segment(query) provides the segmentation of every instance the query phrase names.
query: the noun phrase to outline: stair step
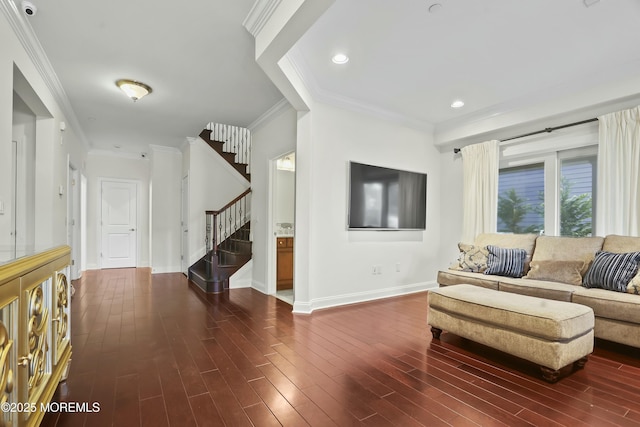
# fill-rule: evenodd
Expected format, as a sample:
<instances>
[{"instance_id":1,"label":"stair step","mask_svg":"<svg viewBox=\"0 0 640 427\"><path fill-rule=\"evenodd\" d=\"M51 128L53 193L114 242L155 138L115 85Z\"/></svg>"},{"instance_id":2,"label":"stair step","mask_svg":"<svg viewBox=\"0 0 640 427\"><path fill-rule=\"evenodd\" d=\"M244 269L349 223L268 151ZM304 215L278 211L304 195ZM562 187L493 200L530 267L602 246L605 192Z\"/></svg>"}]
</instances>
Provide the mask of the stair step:
<instances>
[{"instance_id":1,"label":"stair step","mask_svg":"<svg viewBox=\"0 0 640 427\"><path fill-rule=\"evenodd\" d=\"M251 175L247 172L247 168L248 164L244 163L235 162L236 154L223 151L223 146L224 142L211 140L211 130L204 129L199 135L203 140L219 154L244 177L250 182L251 180Z\"/></svg>"}]
</instances>

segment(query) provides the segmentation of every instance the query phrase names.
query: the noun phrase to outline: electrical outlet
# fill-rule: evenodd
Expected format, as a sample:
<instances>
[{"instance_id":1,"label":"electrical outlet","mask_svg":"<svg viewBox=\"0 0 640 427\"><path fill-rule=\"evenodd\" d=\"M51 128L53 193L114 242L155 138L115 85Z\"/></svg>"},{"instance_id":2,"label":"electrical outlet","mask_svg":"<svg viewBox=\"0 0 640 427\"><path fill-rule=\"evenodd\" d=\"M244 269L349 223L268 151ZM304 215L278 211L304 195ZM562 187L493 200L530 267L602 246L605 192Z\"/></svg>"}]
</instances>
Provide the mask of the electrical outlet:
<instances>
[{"instance_id":1,"label":"electrical outlet","mask_svg":"<svg viewBox=\"0 0 640 427\"><path fill-rule=\"evenodd\" d=\"M377 274L377 266L373 265L375 266L372 266L372 274L375 275Z\"/></svg>"}]
</instances>

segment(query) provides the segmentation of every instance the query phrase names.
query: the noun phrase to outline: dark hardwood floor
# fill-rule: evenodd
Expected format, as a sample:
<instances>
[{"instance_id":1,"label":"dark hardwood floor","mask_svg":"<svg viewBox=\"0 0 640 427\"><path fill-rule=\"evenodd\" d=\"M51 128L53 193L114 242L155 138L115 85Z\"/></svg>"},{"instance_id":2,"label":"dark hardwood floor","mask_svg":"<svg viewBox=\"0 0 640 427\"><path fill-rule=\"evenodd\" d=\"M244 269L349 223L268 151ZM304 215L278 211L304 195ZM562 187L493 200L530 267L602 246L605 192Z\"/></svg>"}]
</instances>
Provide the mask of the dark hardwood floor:
<instances>
[{"instance_id":1,"label":"dark hardwood floor","mask_svg":"<svg viewBox=\"0 0 640 427\"><path fill-rule=\"evenodd\" d=\"M253 426L349 426L354 425L393 426L511 426L532 425L555 426L640 426L640 350L599 341L585 368L551 385L540 379L538 369L531 364L447 333L433 343L427 324L427 293L422 293L315 312L311 315L293 315L288 304L250 289L236 289L220 295L204 297L191 288L183 274L150 275L148 269L89 271L77 283L72 305L73 356L69 378L56 391L56 401L99 404L99 412L67 412L46 414L42 426Z\"/></svg>"}]
</instances>

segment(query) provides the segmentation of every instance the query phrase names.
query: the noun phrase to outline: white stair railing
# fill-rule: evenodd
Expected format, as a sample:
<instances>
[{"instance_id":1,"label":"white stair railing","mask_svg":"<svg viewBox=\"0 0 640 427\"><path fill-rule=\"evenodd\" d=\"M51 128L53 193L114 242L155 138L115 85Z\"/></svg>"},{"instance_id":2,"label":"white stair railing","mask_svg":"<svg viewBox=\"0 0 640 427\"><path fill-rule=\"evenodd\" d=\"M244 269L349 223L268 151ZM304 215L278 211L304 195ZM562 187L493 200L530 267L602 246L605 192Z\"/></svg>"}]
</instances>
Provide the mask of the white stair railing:
<instances>
[{"instance_id":1,"label":"white stair railing","mask_svg":"<svg viewBox=\"0 0 640 427\"><path fill-rule=\"evenodd\" d=\"M211 131L210 138L213 141L218 141L223 143L223 151L229 153L235 154L235 159L236 163L240 163L247 164L246 172L251 173L250 163L251 155L251 133L249 129L237 126L214 123L207 124L206 129Z\"/></svg>"}]
</instances>

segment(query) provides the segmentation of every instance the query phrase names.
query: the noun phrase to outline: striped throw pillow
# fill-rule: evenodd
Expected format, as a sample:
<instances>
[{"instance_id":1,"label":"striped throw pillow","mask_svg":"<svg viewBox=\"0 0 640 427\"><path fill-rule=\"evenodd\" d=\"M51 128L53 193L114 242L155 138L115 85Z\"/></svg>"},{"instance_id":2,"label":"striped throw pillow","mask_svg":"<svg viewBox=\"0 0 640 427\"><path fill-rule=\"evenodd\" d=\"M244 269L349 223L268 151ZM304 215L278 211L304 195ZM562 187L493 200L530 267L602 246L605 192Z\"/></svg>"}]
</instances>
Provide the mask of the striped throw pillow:
<instances>
[{"instance_id":1,"label":"striped throw pillow","mask_svg":"<svg viewBox=\"0 0 640 427\"><path fill-rule=\"evenodd\" d=\"M583 286L587 288L599 288L621 292L627 292L627 286L631 279L637 274L640 261L640 252L632 252L619 254L603 251L598 251L593 262L584 277L583 282Z\"/></svg>"},{"instance_id":2,"label":"striped throw pillow","mask_svg":"<svg viewBox=\"0 0 640 427\"><path fill-rule=\"evenodd\" d=\"M525 260L527 255L525 249L507 248L502 248L488 244L487 248L489 252L488 259L488 267L483 273L518 278L523 277Z\"/></svg>"}]
</instances>

